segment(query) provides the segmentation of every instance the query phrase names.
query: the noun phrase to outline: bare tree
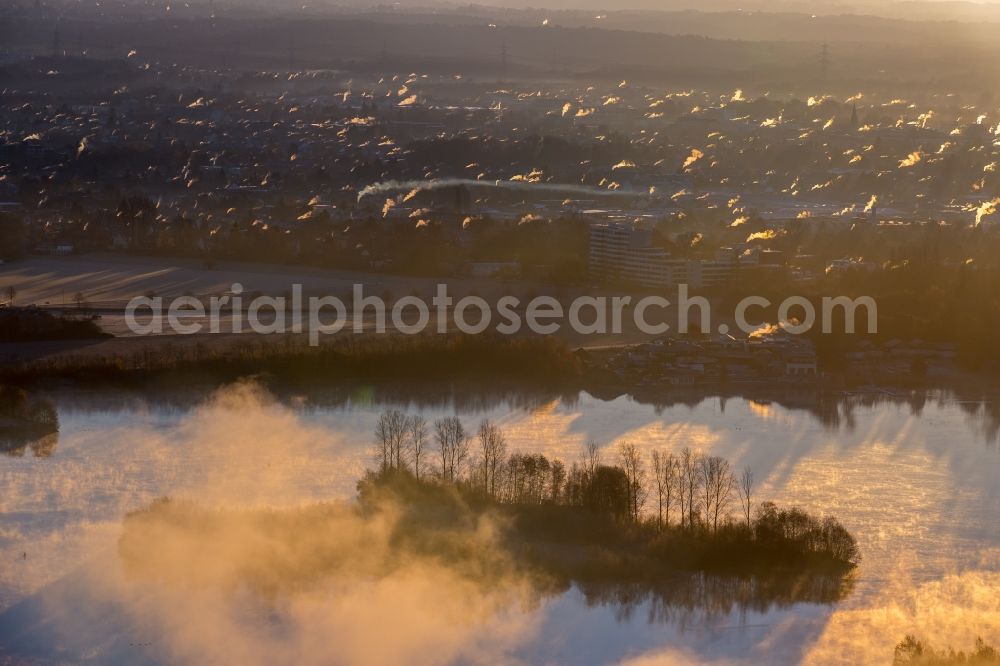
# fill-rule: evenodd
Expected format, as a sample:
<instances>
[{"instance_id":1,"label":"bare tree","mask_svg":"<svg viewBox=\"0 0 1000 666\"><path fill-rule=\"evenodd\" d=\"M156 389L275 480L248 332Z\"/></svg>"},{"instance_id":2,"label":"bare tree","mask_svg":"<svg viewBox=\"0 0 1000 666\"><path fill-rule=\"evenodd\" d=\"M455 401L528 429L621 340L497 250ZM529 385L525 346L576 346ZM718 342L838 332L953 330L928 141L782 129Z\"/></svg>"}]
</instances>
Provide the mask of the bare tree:
<instances>
[{"instance_id":1,"label":"bare tree","mask_svg":"<svg viewBox=\"0 0 1000 666\"><path fill-rule=\"evenodd\" d=\"M408 439L409 457L412 462L414 474L418 480L420 479L428 441L428 429L426 419L418 415L410 417L408 424Z\"/></svg>"},{"instance_id":2,"label":"bare tree","mask_svg":"<svg viewBox=\"0 0 1000 666\"><path fill-rule=\"evenodd\" d=\"M741 504L748 530L751 526L752 494L754 481L754 477L751 469L748 465L743 471L739 481L739 492Z\"/></svg>"},{"instance_id":3,"label":"bare tree","mask_svg":"<svg viewBox=\"0 0 1000 666\"><path fill-rule=\"evenodd\" d=\"M680 491L679 484L679 461L676 455L672 452L667 455L664 461L664 485L665 489L664 504L664 511L665 525L669 527L670 521L670 512L675 503Z\"/></svg>"},{"instance_id":4,"label":"bare tree","mask_svg":"<svg viewBox=\"0 0 1000 666\"><path fill-rule=\"evenodd\" d=\"M698 514L698 510L696 506L697 494L701 484L701 477L699 473L701 454L687 447L681 451L679 461L679 493L682 517L682 527L686 522L687 528L692 529L695 525Z\"/></svg>"},{"instance_id":5,"label":"bare tree","mask_svg":"<svg viewBox=\"0 0 1000 666\"><path fill-rule=\"evenodd\" d=\"M737 488L737 480L728 460L724 460L723 470L717 485L717 490L715 494L715 512L713 516L713 529L717 530L720 516L728 520L729 518L729 508L733 498L733 494Z\"/></svg>"},{"instance_id":6,"label":"bare tree","mask_svg":"<svg viewBox=\"0 0 1000 666\"><path fill-rule=\"evenodd\" d=\"M630 513L633 520L638 520L647 495L648 490L645 484L645 471L641 456L635 445L629 442L621 442L618 447L619 458L621 466L626 475L628 482L628 501Z\"/></svg>"},{"instance_id":7,"label":"bare tree","mask_svg":"<svg viewBox=\"0 0 1000 666\"><path fill-rule=\"evenodd\" d=\"M401 411L393 409L385 412L380 416L375 429L375 436L376 444L375 457L381 471L386 471L392 469L401 469L405 467L405 462L404 458L408 431L409 418Z\"/></svg>"},{"instance_id":8,"label":"bare tree","mask_svg":"<svg viewBox=\"0 0 1000 666\"><path fill-rule=\"evenodd\" d=\"M658 522L659 526L669 526L670 520L670 511L676 497L676 490L678 475L678 462L676 456L672 453L664 453L659 450L653 450L652 455L653 470L655 478L658 506Z\"/></svg>"},{"instance_id":9,"label":"bare tree","mask_svg":"<svg viewBox=\"0 0 1000 666\"><path fill-rule=\"evenodd\" d=\"M9 285L5 290L6 294L7 303L10 307L14 307L17 294L17 290L13 285Z\"/></svg>"},{"instance_id":10,"label":"bare tree","mask_svg":"<svg viewBox=\"0 0 1000 666\"><path fill-rule=\"evenodd\" d=\"M728 460L719 456L702 456L699 465L701 479L702 503L704 510L706 525L710 520L713 531L717 530L719 519L727 510L736 484Z\"/></svg>"},{"instance_id":11,"label":"bare tree","mask_svg":"<svg viewBox=\"0 0 1000 666\"><path fill-rule=\"evenodd\" d=\"M457 429L462 429L461 421L454 417L449 417L436 420L434 424L436 441L440 460L440 468L439 473L442 480L447 481L453 480L453 470L451 464L453 458L452 451Z\"/></svg>"},{"instance_id":12,"label":"bare tree","mask_svg":"<svg viewBox=\"0 0 1000 666\"><path fill-rule=\"evenodd\" d=\"M454 454L454 479L460 479L464 469L468 462L470 454L470 448L471 434L466 432L463 427L461 431L461 436L456 439Z\"/></svg>"},{"instance_id":13,"label":"bare tree","mask_svg":"<svg viewBox=\"0 0 1000 666\"><path fill-rule=\"evenodd\" d=\"M680 527L683 528L687 525L687 506L685 490L687 486L687 471L686 467L683 463L685 453L683 450L679 455L676 462L677 484L677 490L680 519Z\"/></svg>"},{"instance_id":14,"label":"bare tree","mask_svg":"<svg viewBox=\"0 0 1000 666\"><path fill-rule=\"evenodd\" d=\"M505 436L501 428L489 420L485 420L481 423L478 434L482 469L482 481L484 491L492 497L497 498L498 480L506 454L507 445Z\"/></svg>"},{"instance_id":15,"label":"bare tree","mask_svg":"<svg viewBox=\"0 0 1000 666\"><path fill-rule=\"evenodd\" d=\"M562 498L564 485L567 477L566 469L562 461L558 459L553 459L550 466L550 478L549 489L550 499L553 504L559 504Z\"/></svg>"},{"instance_id":16,"label":"bare tree","mask_svg":"<svg viewBox=\"0 0 1000 666\"><path fill-rule=\"evenodd\" d=\"M583 456L583 470L592 479L597 469L601 464L601 457L600 446L596 441L591 439L584 445Z\"/></svg>"},{"instance_id":17,"label":"bare tree","mask_svg":"<svg viewBox=\"0 0 1000 666\"><path fill-rule=\"evenodd\" d=\"M657 497L657 525L663 527L663 509L665 494L664 455L659 449L654 449L651 454L652 463Z\"/></svg>"},{"instance_id":18,"label":"bare tree","mask_svg":"<svg viewBox=\"0 0 1000 666\"><path fill-rule=\"evenodd\" d=\"M440 459L440 475L443 480L453 482L461 476L462 468L468 455L468 436L462 423L458 417L445 417L434 422L435 433Z\"/></svg>"},{"instance_id":19,"label":"bare tree","mask_svg":"<svg viewBox=\"0 0 1000 666\"><path fill-rule=\"evenodd\" d=\"M713 501L713 480L717 472L716 468L717 464L716 457L712 456L704 456L699 459L698 472L700 479L700 503L703 510L705 523L708 524L712 515Z\"/></svg>"}]
</instances>

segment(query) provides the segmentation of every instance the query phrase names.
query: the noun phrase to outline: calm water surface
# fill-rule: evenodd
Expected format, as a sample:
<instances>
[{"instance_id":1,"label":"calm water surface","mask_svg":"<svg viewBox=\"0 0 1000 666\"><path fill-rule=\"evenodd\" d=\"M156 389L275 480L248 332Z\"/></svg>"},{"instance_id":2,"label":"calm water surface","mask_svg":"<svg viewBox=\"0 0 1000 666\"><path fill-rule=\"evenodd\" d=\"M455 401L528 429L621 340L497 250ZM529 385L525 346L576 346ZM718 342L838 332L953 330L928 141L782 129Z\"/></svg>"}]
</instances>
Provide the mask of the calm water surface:
<instances>
[{"instance_id":1,"label":"calm water surface","mask_svg":"<svg viewBox=\"0 0 1000 666\"><path fill-rule=\"evenodd\" d=\"M494 617L477 625L449 655L475 661L476 651L534 663L888 663L894 642L913 632L943 644L966 647L978 636L1000 644L1000 453L997 434L1000 413L990 400L961 400L951 397L909 400L842 398L819 407L804 398L798 407L743 399L708 399L656 408L625 397L604 401L586 394L559 396L513 394L484 397L462 392L440 395L424 391L390 396L370 387L324 396L272 398L258 390L238 388L199 398L153 400L122 394L56 394L62 430L57 442L8 452L0 458L0 653L73 656L79 660L159 662L190 658L190 653L135 642L136 622L147 629L157 616L108 611L76 588L91 570L115 571L114 551L123 515L161 496L195 497L204 502L245 506L291 506L353 494L354 483L368 462L371 433L379 413L389 405L423 413L429 419L457 413L471 426L486 417L502 423L513 450L537 451L572 462L585 442L594 438L613 456L613 443L627 438L646 450L691 447L729 458L737 469L749 464L758 480L758 497L835 515L857 536L864 557L852 595L835 605L803 603L765 608L665 610L641 595L624 603L597 603L580 589L504 612L502 627ZM90 614L97 624L83 632L68 618ZM46 632L66 630L62 638L39 637L39 618L47 619Z\"/></svg>"}]
</instances>

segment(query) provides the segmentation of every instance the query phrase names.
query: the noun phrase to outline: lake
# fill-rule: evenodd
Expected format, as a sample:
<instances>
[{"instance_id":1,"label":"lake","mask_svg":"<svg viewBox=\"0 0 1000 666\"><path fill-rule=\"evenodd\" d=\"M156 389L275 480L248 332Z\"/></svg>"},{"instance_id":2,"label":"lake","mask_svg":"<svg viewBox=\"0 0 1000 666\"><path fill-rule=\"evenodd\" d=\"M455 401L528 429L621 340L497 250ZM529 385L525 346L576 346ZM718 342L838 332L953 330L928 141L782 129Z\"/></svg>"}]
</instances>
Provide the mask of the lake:
<instances>
[{"instance_id":1,"label":"lake","mask_svg":"<svg viewBox=\"0 0 1000 666\"><path fill-rule=\"evenodd\" d=\"M436 663L443 661L523 660L532 663L889 663L894 644L910 632L939 645L969 648L977 636L1000 644L1000 409L989 397L860 395L798 396L770 401L715 397L661 405L643 404L627 397L600 399L586 393L563 395L431 388L388 391L364 386L312 395L273 395L254 385L236 385L213 393L189 391L153 396L111 392L53 392L62 427L57 441L6 449L0 464L0 655L117 663L311 661ZM576 588L540 599L502 593L487 601L411 576L303 598L260 600L242 590L159 593L122 575L116 549L124 514L165 496L233 507L286 507L354 496L354 483L369 462L374 421L388 405L434 417L457 414L471 427L488 417L504 427L511 448L575 461L585 441L597 440L610 460L615 442L629 440L644 450L693 448L728 458L737 470L749 465L757 478L757 497L836 516L858 539L863 557L850 595L842 602L680 607L640 594L600 594ZM227 631L253 638L252 648L224 640ZM202 632L183 619L198 616Z\"/></svg>"}]
</instances>

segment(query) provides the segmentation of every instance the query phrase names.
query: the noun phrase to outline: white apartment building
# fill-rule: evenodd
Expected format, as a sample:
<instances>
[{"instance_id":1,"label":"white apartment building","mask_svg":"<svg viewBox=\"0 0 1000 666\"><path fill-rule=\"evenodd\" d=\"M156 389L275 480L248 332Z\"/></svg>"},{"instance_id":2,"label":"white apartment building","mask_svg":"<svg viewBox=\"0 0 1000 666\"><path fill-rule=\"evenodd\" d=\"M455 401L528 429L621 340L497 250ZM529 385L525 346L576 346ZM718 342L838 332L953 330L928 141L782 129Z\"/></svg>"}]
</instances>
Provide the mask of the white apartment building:
<instances>
[{"instance_id":1,"label":"white apartment building","mask_svg":"<svg viewBox=\"0 0 1000 666\"><path fill-rule=\"evenodd\" d=\"M625 282L652 289L672 288L679 284L688 284L692 289L722 284L733 278L738 268L738 263L734 261L691 261L671 258L668 252L652 245L652 231L632 224L617 222L601 222L590 225L589 268L592 277L603 282Z\"/></svg>"}]
</instances>

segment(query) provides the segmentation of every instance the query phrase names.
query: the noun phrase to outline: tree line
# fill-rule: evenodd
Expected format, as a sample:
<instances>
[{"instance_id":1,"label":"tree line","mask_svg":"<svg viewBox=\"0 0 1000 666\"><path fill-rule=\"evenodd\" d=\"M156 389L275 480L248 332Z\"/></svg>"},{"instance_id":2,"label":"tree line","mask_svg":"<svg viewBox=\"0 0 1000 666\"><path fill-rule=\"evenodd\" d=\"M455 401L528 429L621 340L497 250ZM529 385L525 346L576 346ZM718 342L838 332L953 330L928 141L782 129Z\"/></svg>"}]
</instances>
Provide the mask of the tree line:
<instances>
[{"instance_id":1,"label":"tree line","mask_svg":"<svg viewBox=\"0 0 1000 666\"><path fill-rule=\"evenodd\" d=\"M177 375L180 380L187 372L219 382L235 381L247 376L267 376L280 383L303 385L325 385L342 380L363 379L366 383L389 379L393 381L489 378L493 386L521 385L524 381L550 388L579 386L582 370L580 359L561 341L552 336L520 337L452 334L442 335L333 336L318 347L310 347L306 341L274 336L247 336L259 339L239 340L230 345L183 344L181 340L137 347L134 351L49 356L38 359L23 356L13 349L0 356L0 381L23 385L58 379L82 383L137 382L157 376Z\"/></svg>"},{"instance_id":2,"label":"tree line","mask_svg":"<svg viewBox=\"0 0 1000 666\"><path fill-rule=\"evenodd\" d=\"M378 475L385 477L400 473L412 475L419 481L457 486L462 492L493 503L516 506L558 506L584 509L659 532L676 531L724 537L749 537L761 544L796 544L804 552L823 552L845 562L856 563L860 557L854 537L833 517L820 518L796 508L780 508L770 502L757 502L754 475L749 466L737 473L727 459L686 448L676 452L654 449L645 456L633 442L621 441L614 448L614 458L609 460L596 442L587 442L579 459L569 465L539 453L510 452L506 434L500 425L486 418L474 429L468 429L459 417L449 416L428 423L424 417L393 409L383 412L376 423L374 454Z\"/></svg>"},{"instance_id":3,"label":"tree line","mask_svg":"<svg viewBox=\"0 0 1000 666\"><path fill-rule=\"evenodd\" d=\"M444 417L430 423L423 417L392 409L381 413L374 430L376 466L380 472L407 470L418 479L432 479L463 485L499 502L517 504L564 504L608 512L637 522L648 518L646 508L653 503L656 525L716 529L733 519L732 510L738 502L740 520L748 526L752 523L754 478L749 466L737 476L728 460L686 448L677 453L655 449L648 454L648 464L636 444L624 440L615 446L615 459L607 461L596 441L585 444L580 459L567 466L563 461L536 454L509 452L506 434L499 425L485 418L476 429L468 429L458 416Z\"/></svg>"}]
</instances>

